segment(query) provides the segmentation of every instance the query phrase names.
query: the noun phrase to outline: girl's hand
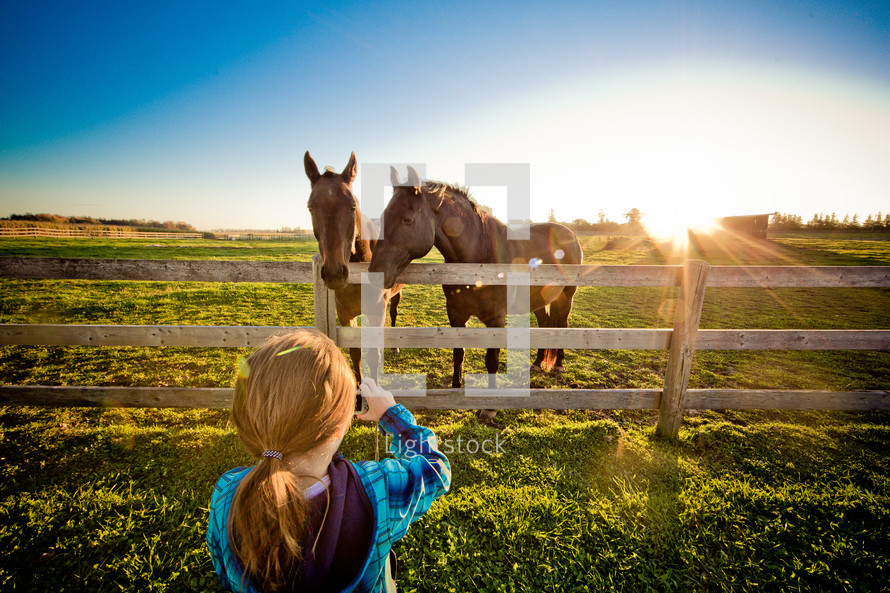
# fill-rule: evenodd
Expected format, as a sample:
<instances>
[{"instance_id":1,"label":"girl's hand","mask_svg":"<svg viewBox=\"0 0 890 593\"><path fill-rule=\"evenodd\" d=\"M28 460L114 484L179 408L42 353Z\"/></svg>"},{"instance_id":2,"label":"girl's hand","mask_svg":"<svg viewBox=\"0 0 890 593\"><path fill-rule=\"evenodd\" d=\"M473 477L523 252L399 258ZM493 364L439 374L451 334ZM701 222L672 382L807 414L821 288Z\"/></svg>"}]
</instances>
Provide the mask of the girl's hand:
<instances>
[{"instance_id":1,"label":"girl's hand","mask_svg":"<svg viewBox=\"0 0 890 593\"><path fill-rule=\"evenodd\" d=\"M367 421L378 422L384 412L396 404L395 400L392 393L378 386L372 378L363 378L360 386L362 394L368 405L368 411L364 414L358 416L358 419Z\"/></svg>"}]
</instances>

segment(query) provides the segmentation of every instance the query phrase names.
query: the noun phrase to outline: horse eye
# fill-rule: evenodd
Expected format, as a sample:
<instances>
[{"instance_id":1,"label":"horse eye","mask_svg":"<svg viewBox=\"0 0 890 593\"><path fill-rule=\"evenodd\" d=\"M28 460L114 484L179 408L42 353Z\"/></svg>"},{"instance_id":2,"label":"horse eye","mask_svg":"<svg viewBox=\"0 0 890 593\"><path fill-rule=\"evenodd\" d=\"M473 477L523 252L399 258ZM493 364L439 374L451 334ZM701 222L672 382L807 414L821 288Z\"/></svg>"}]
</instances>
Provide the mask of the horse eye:
<instances>
[{"instance_id":1,"label":"horse eye","mask_svg":"<svg viewBox=\"0 0 890 593\"><path fill-rule=\"evenodd\" d=\"M406 225L409 225L413 223L413 219L411 218L407 218L407 217L402 219L402 223Z\"/></svg>"}]
</instances>

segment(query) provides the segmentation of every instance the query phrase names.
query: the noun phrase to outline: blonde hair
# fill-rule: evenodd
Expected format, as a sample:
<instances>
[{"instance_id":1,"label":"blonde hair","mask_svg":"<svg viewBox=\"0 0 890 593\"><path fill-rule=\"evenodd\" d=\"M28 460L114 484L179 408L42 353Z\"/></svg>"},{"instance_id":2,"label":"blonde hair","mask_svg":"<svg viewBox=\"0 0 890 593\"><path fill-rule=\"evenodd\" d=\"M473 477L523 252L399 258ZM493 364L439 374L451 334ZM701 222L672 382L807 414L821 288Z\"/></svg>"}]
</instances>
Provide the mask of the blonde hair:
<instances>
[{"instance_id":1,"label":"blonde hair","mask_svg":"<svg viewBox=\"0 0 890 593\"><path fill-rule=\"evenodd\" d=\"M350 421L354 407L355 382L350 367L342 353L330 339L315 330L298 330L270 338L245 361L239 364L231 415L241 441L246 450L259 460L255 468L246 475L236 491L229 518L229 536L231 547L243 566L243 575L261 590L279 591L294 575L303 559L301 540L306 527L308 508L299 478L287 466L288 458L308 452L340 434ZM281 452L282 459L261 456L267 449Z\"/></svg>"}]
</instances>

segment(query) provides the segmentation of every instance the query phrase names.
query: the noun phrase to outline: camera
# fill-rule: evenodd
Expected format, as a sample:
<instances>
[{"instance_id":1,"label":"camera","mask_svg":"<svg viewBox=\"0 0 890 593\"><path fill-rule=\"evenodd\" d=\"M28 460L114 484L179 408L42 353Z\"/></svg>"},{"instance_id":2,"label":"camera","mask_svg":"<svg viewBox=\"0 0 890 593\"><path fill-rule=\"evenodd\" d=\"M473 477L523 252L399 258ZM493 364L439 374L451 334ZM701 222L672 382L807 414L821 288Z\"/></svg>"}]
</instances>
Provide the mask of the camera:
<instances>
[{"instance_id":1,"label":"camera","mask_svg":"<svg viewBox=\"0 0 890 593\"><path fill-rule=\"evenodd\" d=\"M362 395L360 387L357 387L355 397L355 415L358 416L363 414L368 411L368 403Z\"/></svg>"}]
</instances>

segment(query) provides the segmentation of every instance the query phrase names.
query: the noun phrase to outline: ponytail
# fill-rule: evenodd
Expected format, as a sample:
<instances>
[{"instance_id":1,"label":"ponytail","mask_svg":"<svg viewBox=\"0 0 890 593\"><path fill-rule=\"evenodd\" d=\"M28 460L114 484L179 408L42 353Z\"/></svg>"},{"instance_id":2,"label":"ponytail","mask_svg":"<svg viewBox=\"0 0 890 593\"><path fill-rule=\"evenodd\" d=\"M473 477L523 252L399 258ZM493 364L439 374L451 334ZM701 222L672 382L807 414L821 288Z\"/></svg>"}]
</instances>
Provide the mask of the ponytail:
<instances>
[{"instance_id":1,"label":"ponytail","mask_svg":"<svg viewBox=\"0 0 890 593\"><path fill-rule=\"evenodd\" d=\"M308 507L297 477L285 467L283 462L274 458L263 458L253 470L247 474L236 492L231 511L231 542L233 550L242 563L243 575L266 590L275 591L282 589L304 558L300 538L304 531L308 512Z\"/></svg>"},{"instance_id":2,"label":"ponytail","mask_svg":"<svg viewBox=\"0 0 890 593\"><path fill-rule=\"evenodd\" d=\"M242 364L236 382L232 408L232 418L244 447L259 460L238 486L229 515L229 536L232 549L242 565L244 577L263 590L280 591L298 575L304 556L302 540L307 524L309 509L299 477L289 468L288 461L310 451L337 436L353 416L354 378L345 357L331 340L314 330L299 330L289 334L271 338ZM259 457L266 450L280 451L281 457Z\"/></svg>"}]
</instances>

